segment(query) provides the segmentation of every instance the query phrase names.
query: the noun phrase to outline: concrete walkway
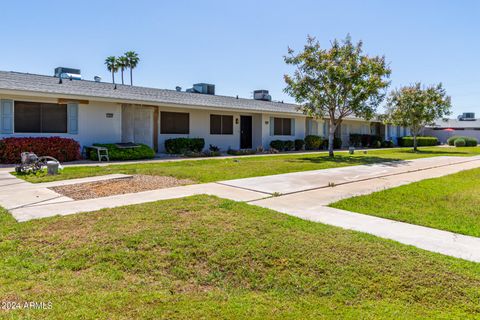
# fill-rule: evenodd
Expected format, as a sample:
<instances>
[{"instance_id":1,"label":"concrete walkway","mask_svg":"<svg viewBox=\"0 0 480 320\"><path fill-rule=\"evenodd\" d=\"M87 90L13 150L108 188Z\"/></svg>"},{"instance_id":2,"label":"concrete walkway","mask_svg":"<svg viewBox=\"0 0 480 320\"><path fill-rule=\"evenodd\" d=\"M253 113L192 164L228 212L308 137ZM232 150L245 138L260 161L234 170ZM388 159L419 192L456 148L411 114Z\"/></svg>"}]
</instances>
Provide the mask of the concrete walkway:
<instances>
[{"instance_id":1,"label":"concrete walkway","mask_svg":"<svg viewBox=\"0 0 480 320\"><path fill-rule=\"evenodd\" d=\"M480 167L480 160L466 162L429 169L373 178L373 179L347 183L334 187L328 187L302 192L289 194L284 196L264 199L250 202L252 204L298 217L303 219L322 223L362 232L393 240L427 250L475 262L480 262L480 238L462 235L440 230L347 211L328 207L330 203L343 199L366 194L426 179L439 177L461 171Z\"/></svg>"},{"instance_id":2,"label":"concrete walkway","mask_svg":"<svg viewBox=\"0 0 480 320\"><path fill-rule=\"evenodd\" d=\"M434 178L461 171L480 167L480 157L436 157L423 159L310 171L193 185L85 200L74 200L56 193L48 188L54 186L128 177L124 175L112 175L36 184L32 184L16 178L4 170L0 170L0 206L7 208L18 221L25 221L57 215L65 215L121 206L202 194L207 194L238 201L243 201L309 220L364 232L444 254L473 261L480 262L480 238L465 236L443 231L331 208L326 205L341 199L373 192L402 185L429 178Z\"/></svg>"}]
</instances>

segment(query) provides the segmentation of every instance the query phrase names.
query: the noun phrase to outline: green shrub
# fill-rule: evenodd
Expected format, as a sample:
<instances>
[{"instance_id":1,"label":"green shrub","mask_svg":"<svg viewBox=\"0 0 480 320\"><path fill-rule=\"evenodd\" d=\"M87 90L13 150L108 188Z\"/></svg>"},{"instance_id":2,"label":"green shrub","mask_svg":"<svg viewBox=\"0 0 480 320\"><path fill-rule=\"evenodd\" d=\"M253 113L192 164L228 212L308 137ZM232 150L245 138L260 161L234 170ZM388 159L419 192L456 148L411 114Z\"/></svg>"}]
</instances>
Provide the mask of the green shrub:
<instances>
[{"instance_id":1,"label":"green shrub","mask_svg":"<svg viewBox=\"0 0 480 320\"><path fill-rule=\"evenodd\" d=\"M421 137L417 137L417 145L420 146L436 146L438 143L438 138L434 137L424 136L419 136ZM413 137L409 136L405 136L405 137L398 138L398 145L402 147L413 147Z\"/></svg>"},{"instance_id":2,"label":"green shrub","mask_svg":"<svg viewBox=\"0 0 480 320\"><path fill-rule=\"evenodd\" d=\"M335 137L334 136L333 144L333 148L336 149L341 149L342 145L342 141L341 138ZM328 149L328 138L323 141L322 145L324 149Z\"/></svg>"},{"instance_id":3,"label":"green shrub","mask_svg":"<svg viewBox=\"0 0 480 320\"><path fill-rule=\"evenodd\" d=\"M165 148L167 153L174 154L184 154L187 152L201 152L205 145L205 140L202 138L176 138L170 139L165 140Z\"/></svg>"},{"instance_id":4,"label":"green shrub","mask_svg":"<svg viewBox=\"0 0 480 320\"><path fill-rule=\"evenodd\" d=\"M291 151L295 149L295 142L292 140L288 140L284 141L284 150L287 151Z\"/></svg>"},{"instance_id":5,"label":"green shrub","mask_svg":"<svg viewBox=\"0 0 480 320\"><path fill-rule=\"evenodd\" d=\"M455 147L462 147L466 146L466 140L462 138L459 138L455 139L454 143Z\"/></svg>"},{"instance_id":6,"label":"green shrub","mask_svg":"<svg viewBox=\"0 0 480 320\"><path fill-rule=\"evenodd\" d=\"M305 141L302 139L296 139L294 143L295 143L295 149L296 151L303 150L303 149L305 145Z\"/></svg>"},{"instance_id":7,"label":"green shrub","mask_svg":"<svg viewBox=\"0 0 480 320\"><path fill-rule=\"evenodd\" d=\"M104 147L108 149L109 160L113 161L124 160L132 160L149 159L154 158L155 154L154 150L148 146L144 144L139 144L139 147L131 148L118 148L118 146L114 144L99 144L97 143L92 145L94 146ZM97 151L90 148L89 153L89 158L92 160L98 160Z\"/></svg>"},{"instance_id":8,"label":"green shrub","mask_svg":"<svg viewBox=\"0 0 480 320\"><path fill-rule=\"evenodd\" d=\"M465 140L465 146L469 147L472 146L477 146L478 142L478 140L477 139L473 137L459 136L451 136L447 141L448 145L453 146L455 145L455 141L458 139L462 139Z\"/></svg>"},{"instance_id":9,"label":"green shrub","mask_svg":"<svg viewBox=\"0 0 480 320\"><path fill-rule=\"evenodd\" d=\"M295 144L293 140L272 140L270 143L270 147L279 151L289 151L294 150L295 146Z\"/></svg>"},{"instance_id":10,"label":"green shrub","mask_svg":"<svg viewBox=\"0 0 480 320\"><path fill-rule=\"evenodd\" d=\"M270 148L271 148L275 149L279 151L283 151L285 147L285 142L282 140L272 140L270 143Z\"/></svg>"},{"instance_id":11,"label":"green shrub","mask_svg":"<svg viewBox=\"0 0 480 320\"><path fill-rule=\"evenodd\" d=\"M305 141L305 149L308 150L319 150L322 144L322 139L320 136L312 135L307 135L305 138L304 143Z\"/></svg>"},{"instance_id":12,"label":"green shrub","mask_svg":"<svg viewBox=\"0 0 480 320\"><path fill-rule=\"evenodd\" d=\"M377 146L377 142L380 141L381 143L381 137L376 135L366 134L361 134L352 133L349 137L351 146L360 147L375 147Z\"/></svg>"},{"instance_id":13,"label":"green shrub","mask_svg":"<svg viewBox=\"0 0 480 320\"><path fill-rule=\"evenodd\" d=\"M393 141L389 140L386 140L382 142L381 146L384 148L392 148L394 145Z\"/></svg>"}]
</instances>

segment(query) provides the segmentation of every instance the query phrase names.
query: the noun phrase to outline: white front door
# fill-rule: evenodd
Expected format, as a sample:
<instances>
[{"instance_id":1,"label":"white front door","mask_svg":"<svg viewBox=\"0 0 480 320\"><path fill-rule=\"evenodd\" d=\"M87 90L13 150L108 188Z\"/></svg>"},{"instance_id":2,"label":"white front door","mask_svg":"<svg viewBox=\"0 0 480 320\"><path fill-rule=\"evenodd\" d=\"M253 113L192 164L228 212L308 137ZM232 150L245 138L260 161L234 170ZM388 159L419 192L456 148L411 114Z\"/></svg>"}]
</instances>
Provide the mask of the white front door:
<instances>
[{"instance_id":1,"label":"white front door","mask_svg":"<svg viewBox=\"0 0 480 320\"><path fill-rule=\"evenodd\" d=\"M153 148L153 109L144 107L135 107L134 126L134 143L140 143L145 144Z\"/></svg>"}]
</instances>

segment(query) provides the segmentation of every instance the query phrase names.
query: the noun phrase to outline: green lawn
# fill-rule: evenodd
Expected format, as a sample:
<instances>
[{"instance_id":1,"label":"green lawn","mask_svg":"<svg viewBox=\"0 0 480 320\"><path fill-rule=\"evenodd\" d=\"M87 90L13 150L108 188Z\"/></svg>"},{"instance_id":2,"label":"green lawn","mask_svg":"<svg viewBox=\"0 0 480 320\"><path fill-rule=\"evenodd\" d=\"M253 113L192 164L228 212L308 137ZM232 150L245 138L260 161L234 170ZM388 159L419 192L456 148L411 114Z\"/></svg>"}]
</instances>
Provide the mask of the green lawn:
<instances>
[{"instance_id":1,"label":"green lawn","mask_svg":"<svg viewBox=\"0 0 480 320\"><path fill-rule=\"evenodd\" d=\"M473 169L439 178L425 180L407 185L378 192L369 195L350 198L331 204L332 207L392 219L473 236L480 237L480 169Z\"/></svg>"},{"instance_id":2,"label":"green lawn","mask_svg":"<svg viewBox=\"0 0 480 320\"><path fill-rule=\"evenodd\" d=\"M19 176L30 182L42 182L85 177L115 173L134 174L165 175L191 179L197 182L206 182L285 173L338 167L373 163L377 162L428 157L445 155L468 156L480 154L480 147L458 148L427 147L421 148L420 152L414 153L411 148L370 151L366 154L358 150L355 155L351 156L344 152L337 154L334 159L328 157L326 153L276 155L257 157L245 157L234 159L219 159L195 160L171 162L100 166L66 167L61 174L56 176L35 175Z\"/></svg>"},{"instance_id":3,"label":"green lawn","mask_svg":"<svg viewBox=\"0 0 480 320\"><path fill-rule=\"evenodd\" d=\"M312 319L427 318L460 319L480 317L480 265L428 252L365 234L310 222L246 204L205 196L193 197L104 210L96 212L17 223L4 211L0 211L0 301L22 301L52 302L53 308L49 310L0 312L0 318L11 319L209 319L213 318L248 319Z\"/></svg>"}]
</instances>

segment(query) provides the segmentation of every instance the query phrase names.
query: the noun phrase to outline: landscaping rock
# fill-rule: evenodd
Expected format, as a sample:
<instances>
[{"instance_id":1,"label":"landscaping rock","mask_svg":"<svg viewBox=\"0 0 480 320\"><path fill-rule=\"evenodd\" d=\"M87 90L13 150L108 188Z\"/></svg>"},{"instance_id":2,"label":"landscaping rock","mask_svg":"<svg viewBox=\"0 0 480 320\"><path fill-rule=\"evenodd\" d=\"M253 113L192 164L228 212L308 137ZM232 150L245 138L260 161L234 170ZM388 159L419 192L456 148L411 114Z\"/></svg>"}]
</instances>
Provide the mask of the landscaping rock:
<instances>
[{"instance_id":1,"label":"landscaping rock","mask_svg":"<svg viewBox=\"0 0 480 320\"><path fill-rule=\"evenodd\" d=\"M54 191L75 200L80 200L104 197L115 195L131 193L179 186L193 183L193 181L188 179L178 179L173 177L165 176L133 175L132 177L93 182L55 187L49 188Z\"/></svg>"}]
</instances>

